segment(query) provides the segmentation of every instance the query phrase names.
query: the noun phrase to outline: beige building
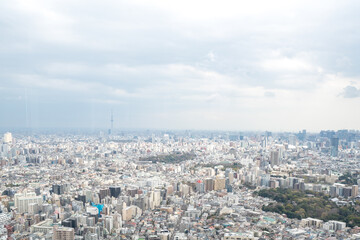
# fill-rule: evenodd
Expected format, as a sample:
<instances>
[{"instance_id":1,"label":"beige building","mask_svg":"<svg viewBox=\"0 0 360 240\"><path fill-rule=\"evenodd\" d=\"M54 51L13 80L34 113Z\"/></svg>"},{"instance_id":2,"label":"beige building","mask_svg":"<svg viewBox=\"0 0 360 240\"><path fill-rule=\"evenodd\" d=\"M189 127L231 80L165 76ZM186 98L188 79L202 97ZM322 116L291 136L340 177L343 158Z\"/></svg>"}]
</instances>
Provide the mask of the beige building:
<instances>
[{"instance_id":1,"label":"beige building","mask_svg":"<svg viewBox=\"0 0 360 240\"><path fill-rule=\"evenodd\" d=\"M220 190L225 188L225 178L221 177L219 177L215 179L214 188L214 190Z\"/></svg>"},{"instance_id":2,"label":"beige building","mask_svg":"<svg viewBox=\"0 0 360 240\"><path fill-rule=\"evenodd\" d=\"M310 227L321 228L323 225L323 221L319 219L312 218L308 217L310 218L303 219L301 220L300 225L303 227Z\"/></svg>"},{"instance_id":3,"label":"beige building","mask_svg":"<svg viewBox=\"0 0 360 240\"><path fill-rule=\"evenodd\" d=\"M351 197L357 197L359 193L358 192L359 188L358 185L354 185L352 186Z\"/></svg>"},{"instance_id":4,"label":"beige building","mask_svg":"<svg viewBox=\"0 0 360 240\"><path fill-rule=\"evenodd\" d=\"M73 228L63 227L54 227L53 234L53 240L74 240L74 230Z\"/></svg>"},{"instance_id":5,"label":"beige building","mask_svg":"<svg viewBox=\"0 0 360 240\"><path fill-rule=\"evenodd\" d=\"M142 212L142 210L138 207L133 205L128 207L123 207L122 214L123 221L128 221L134 218L141 216Z\"/></svg>"}]
</instances>

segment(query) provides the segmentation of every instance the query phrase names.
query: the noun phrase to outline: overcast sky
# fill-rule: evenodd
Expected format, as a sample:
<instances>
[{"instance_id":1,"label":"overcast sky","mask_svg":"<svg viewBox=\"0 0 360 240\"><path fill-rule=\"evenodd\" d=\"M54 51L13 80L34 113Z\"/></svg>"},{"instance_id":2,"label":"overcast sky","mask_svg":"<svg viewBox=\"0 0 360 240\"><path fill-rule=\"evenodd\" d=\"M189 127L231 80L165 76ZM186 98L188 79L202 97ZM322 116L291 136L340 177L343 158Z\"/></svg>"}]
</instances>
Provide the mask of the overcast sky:
<instances>
[{"instance_id":1,"label":"overcast sky","mask_svg":"<svg viewBox=\"0 0 360 240\"><path fill-rule=\"evenodd\" d=\"M330 0L306 1L253 1L217 1L201 0L163 1L113 0L51 1L0 1L0 126L4 128L31 127L61 127L110 128L110 110L114 110L114 128L254 130L287 131L333 129L360 129L360 1L334 1Z\"/></svg>"}]
</instances>

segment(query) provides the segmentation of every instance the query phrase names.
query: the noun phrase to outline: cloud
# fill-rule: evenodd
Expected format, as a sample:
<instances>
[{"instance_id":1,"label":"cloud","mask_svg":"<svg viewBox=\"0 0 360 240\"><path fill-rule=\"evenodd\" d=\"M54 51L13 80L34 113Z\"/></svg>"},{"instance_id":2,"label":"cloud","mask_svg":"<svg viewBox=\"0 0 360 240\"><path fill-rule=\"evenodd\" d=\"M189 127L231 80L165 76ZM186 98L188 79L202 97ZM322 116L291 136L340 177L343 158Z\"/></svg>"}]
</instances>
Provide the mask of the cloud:
<instances>
[{"instance_id":1,"label":"cloud","mask_svg":"<svg viewBox=\"0 0 360 240\"><path fill-rule=\"evenodd\" d=\"M216 60L215 55L211 50L207 55L207 59L211 62L214 62Z\"/></svg>"},{"instance_id":2,"label":"cloud","mask_svg":"<svg viewBox=\"0 0 360 240\"><path fill-rule=\"evenodd\" d=\"M313 71L314 69L310 64L300 59L293 58L289 58L283 57L285 58L281 58L266 60L262 63L262 66L265 70L270 71L281 71L290 72L309 71Z\"/></svg>"},{"instance_id":3,"label":"cloud","mask_svg":"<svg viewBox=\"0 0 360 240\"><path fill-rule=\"evenodd\" d=\"M360 14L356 11L360 6L360 2L355 0L346 1L289 1L283 0L267 1L257 0L249 2L226 0L221 2L200 0L195 2L188 0L168 3L162 0L148 1L141 0L125 1L107 0L103 2L65 0L60 2L41 0L16 1L0 1L0 93L1 97L0 108L15 112L23 111L26 88L28 92L29 109L37 109L38 125L61 126L64 122L68 125L106 127L109 109L113 108L122 113L121 126L138 127L195 128L220 129L224 126L234 129L273 129L280 128L293 129L306 127L316 129L324 127L331 128L357 127L360 120L360 114L354 113L348 101L357 104L359 100L358 79L360 72L355 63L360 61L358 47ZM0 119L0 126L11 126L15 119L21 119L20 115L10 114L7 118ZM332 111L353 116L347 120L333 116ZM78 114L80 108L81 112L78 119L71 119L72 115ZM337 97L343 88L342 97ZM188 116L196 116L196 120Z\"/></svg>"},{"instance_id":4,"label":"cloud","mask_svg":"<svg viewBox=\"0 0 360 240\"><path fill-rule=\"evenodd\" d=\"M266 97L271 97L269 98L274 97L276 96L275 93L267 91L264 93L265 98Z\"/></svg>"},{"instance_id":5,"label":"cloud","mask_svg":"<svg viewBox=\"0 0 360 240\"><path fill-rule=\"evenodd\" d=\"M356 98L360 97L360 89L356 88L357 87L351 86L349 85L344 88L342 93L340 94L345 98Z\"/></svg>"}]
</instances>

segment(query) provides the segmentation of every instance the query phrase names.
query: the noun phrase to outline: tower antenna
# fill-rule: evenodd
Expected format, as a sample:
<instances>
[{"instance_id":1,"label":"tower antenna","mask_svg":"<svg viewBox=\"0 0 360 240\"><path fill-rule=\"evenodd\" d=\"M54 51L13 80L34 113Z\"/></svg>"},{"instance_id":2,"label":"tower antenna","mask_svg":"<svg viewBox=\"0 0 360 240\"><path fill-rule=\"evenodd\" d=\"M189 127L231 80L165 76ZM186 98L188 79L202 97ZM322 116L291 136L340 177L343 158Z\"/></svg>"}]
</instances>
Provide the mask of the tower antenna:
<instances>
[{"instance_id":1,"label":"tower antenna","mask_svg":"<svg viewBox=\"0 0 360 240\"><path fill-rule=\"evenodd\" d=\"M113 111L111 108L111 135L113 132Z\"/></svg>"}]
</instances>

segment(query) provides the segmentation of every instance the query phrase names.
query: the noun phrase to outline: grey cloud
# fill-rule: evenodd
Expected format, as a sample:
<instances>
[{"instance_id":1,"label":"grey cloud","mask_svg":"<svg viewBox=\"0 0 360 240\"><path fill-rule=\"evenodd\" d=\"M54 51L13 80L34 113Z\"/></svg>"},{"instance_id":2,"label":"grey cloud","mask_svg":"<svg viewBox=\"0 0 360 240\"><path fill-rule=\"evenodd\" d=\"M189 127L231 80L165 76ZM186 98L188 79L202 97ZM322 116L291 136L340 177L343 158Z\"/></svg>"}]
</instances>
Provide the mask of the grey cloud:
<instances>
[{"instance_id":1,"label":"grey cloud","mask_svg":"<svg viewBox=\"0 0 360 240\"><path fill-rule=\"evenodd\" d=\"M344 88L342 93L340 94L345 98L356 98L360 97L360 89L356 88L357 87L351 86L349 85Z\"/></svg>"}]
</instances>

